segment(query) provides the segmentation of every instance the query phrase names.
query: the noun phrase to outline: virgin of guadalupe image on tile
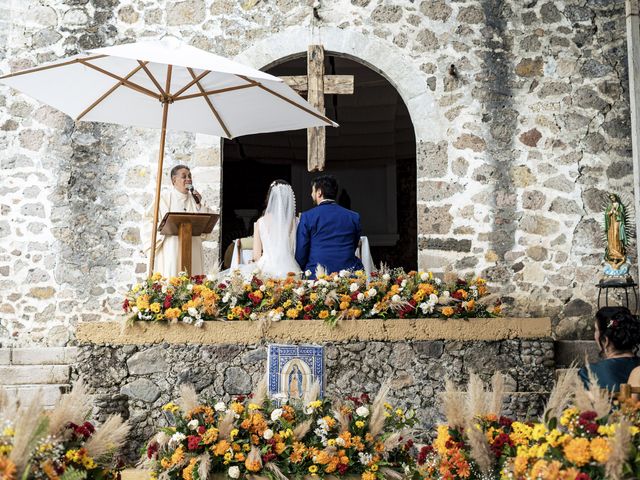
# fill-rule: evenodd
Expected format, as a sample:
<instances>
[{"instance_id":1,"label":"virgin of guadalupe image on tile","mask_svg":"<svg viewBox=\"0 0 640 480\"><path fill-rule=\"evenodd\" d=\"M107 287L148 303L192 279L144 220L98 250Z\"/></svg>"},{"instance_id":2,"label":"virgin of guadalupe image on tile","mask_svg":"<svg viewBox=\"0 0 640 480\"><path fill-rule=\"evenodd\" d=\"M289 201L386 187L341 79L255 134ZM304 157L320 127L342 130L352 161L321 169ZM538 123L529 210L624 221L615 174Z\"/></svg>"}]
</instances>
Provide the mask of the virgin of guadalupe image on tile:
<instances>
[{"instance_id":1,"label":"virgin of guadalupe image on tile","mask_svg":"<svg viewBox=\"0 0 640 480\"><path fill-rule=\"evenodd\" d=\"M324 395L324 347L313 345L285 345L273 344L268 346L268 383L269 395L276 400L301 400L316 380L320 385L320 397Z\"/></svg>"}]
</instances>

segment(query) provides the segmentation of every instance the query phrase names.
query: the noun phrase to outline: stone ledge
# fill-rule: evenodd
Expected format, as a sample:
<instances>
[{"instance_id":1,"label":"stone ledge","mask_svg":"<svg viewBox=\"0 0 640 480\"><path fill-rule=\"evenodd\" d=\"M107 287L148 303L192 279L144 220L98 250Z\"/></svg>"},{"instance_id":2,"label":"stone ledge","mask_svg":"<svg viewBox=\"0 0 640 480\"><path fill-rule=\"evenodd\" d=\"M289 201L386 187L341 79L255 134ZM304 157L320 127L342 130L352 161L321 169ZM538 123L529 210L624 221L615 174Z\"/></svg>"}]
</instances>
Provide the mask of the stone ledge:
<instances>
[{"instance_id":1,"label":"stone ledge","mask_svg":"<svg viewBox=\"0 0 640 480\"><path fill-rule=\"evenodd\" d=\"M551 318L505 318L455 319L362 320L344 321L333 329L320 320L304 320L282 321L267 325L256 322L206 322L202 328L197 328L192 325L138 322L128 328L117 322L98 322L80 323L77 328L76 336L79 344L156 344L160 343L179 344L254 344L264 341L293 343L297 342L342 341L416 341L423 340L494 341L508 339L551 338Z\"/></svg>"}]
</instances>

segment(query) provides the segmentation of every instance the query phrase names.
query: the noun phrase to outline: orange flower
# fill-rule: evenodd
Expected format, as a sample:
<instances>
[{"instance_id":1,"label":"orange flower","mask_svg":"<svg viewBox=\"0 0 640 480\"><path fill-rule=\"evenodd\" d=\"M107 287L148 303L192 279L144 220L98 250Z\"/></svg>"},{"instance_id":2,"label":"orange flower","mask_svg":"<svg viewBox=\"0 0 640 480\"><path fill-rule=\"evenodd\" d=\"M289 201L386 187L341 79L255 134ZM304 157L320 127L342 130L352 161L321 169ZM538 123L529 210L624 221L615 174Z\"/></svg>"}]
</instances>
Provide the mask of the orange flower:
<instances>
[{"instance_id":1,"label":"orange flower","mask_svg":"<svg viewBox=\"0 0 640 480\"><path fill-rule=\"evenodd\" d=\"M247 457L245 461L245 467L248 471L253 472L259 472L262 468L262 461L261 457L260 452L257 447L252 447L252 448Z\"/></svg>"},{"instance_id":2,"label":"orange flower","mask_svg":"<svg viewBox=\"0 0 640 480\"><path fill-rule=\"evenodd\" d=\"M449 317L454 314L454 309L451 307L447 306L442 308L442 314L448 317Z\"/></svg>"},{"instance_id":3,"label":"orange flower","mask_svg":"<svg viewBox=\"0 0 640 480\"><path fill-rule=\"evenodd\" d=\"M564 447L564 453L567 459L579 467L588 463L591 457L589 440L585 438L572 438Z\"/></svg>"},{"instance_id":4,"label":"orange flower","mask_svg":"<svg viewBox=\"0 0 640 480\"><path fill-rule=\"evenodd\" d=\"M213 451L214 455L218 456L222 456L229 450L230 446L230 445L228 441L223 439L217 443L213 449Z\"/></svg>"},{"instance_id":5,"label":"orange flower","mask_svg":"<svg viewBox=\"0 0 640 480\"><path fill-rule=\"evenodd\" d=\"M0 457L0 477L4 480L15 480L16 469L17 471L15 464L10 460L8 458Z\"/></svg>"},{"instance_id":6,"label":"orange flower","mask_svg":"<svg viewBox=\"0 0 640 480\"><path fill-rule=\"evenodd\" d=\"M329 315L329 311L327 310L322 310L318 315L319 319L324 319L328 317Z\"/></svg>"}]
</instances>

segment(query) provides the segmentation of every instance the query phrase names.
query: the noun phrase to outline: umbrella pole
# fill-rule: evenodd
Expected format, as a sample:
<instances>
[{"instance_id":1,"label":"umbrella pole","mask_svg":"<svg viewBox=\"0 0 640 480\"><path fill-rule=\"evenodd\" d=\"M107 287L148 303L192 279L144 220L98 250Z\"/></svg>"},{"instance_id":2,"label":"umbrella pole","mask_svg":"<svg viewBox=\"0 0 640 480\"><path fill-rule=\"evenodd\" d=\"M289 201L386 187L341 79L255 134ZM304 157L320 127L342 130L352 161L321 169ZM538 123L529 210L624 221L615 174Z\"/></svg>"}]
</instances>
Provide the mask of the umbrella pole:
<instances>
[{"instance_id":1,"label":"umbrella pole","mask_svg":"<svg viewBox=\"0 0 640 480\"><path fill-rule=\"evenodd\" d=\"M165 147L166 131L169 103L168 101L163 101L163 112L161 132L157 173L153 222L152 230L151 251L149 270L149 275L150 277L154 274L158 219L160 195L162 178L164 154Z\"/></svg>"}]
</instances>

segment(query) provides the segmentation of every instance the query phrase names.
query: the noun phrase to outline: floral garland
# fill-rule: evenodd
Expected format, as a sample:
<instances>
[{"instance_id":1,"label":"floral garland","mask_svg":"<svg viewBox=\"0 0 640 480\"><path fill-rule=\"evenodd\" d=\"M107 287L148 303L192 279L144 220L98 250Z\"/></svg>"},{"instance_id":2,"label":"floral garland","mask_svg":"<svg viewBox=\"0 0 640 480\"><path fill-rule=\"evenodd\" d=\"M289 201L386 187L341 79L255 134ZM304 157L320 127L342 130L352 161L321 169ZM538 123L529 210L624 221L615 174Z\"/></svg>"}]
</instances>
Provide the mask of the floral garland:
<instances>
[{"instance_id":1,"label":"floral garland","mask_svg":"<svg viewBox=\"0 0 640 480\"><path fill-rule=\"evenodd\" d=\"M416 420L412 411L393 407L378 396L372 403L368 396L350 397L341 402L332 402L328 400L286 401L277 404L259 395L246 397L240 396L228 403L222 401L197 404L186 410L171 402L164 406L163 410L171 426L163 429L147 444L147 455L153 478L160 477L173 480L200 480L219 473L231 479L246 478L319 478L357 475L363 480L373 480L383 478L407 478L415 474L414 461L416 450L409 433Z\"/></svg>"},{"instance_id":2,"label":"floral garland","mask_svg":"<svg viewBox=\"0 0 640 480\"><path fill-rule=\"evenodd\" d=\"M494 461L491 471L482 473L471 452L470 439L463 428L443 424L438 427L437 436L432 444L422 447L418 455L418 467L424 478L452 480L490 478L509 480L557 479L574 480L602 480L613 478L608 470L612 462L618 464L623 472L619 478L640 478L640 457L636 452L640 451L640 402L631 401L601 418L595 411L581 411L573 406L564 410L559 417L537 422L521 422L491 414L478 416L475 427L484 434ZM628 437L627 445L615 437L625 430ZM615 449L620 450L614 459Z\"/></svg>"},{"instance_id":3,"label":"floral garland","mask_svg":"<svg viewBox=\"0 0 640 480\"><path fill-rule=\"evenodd\" d=\"M189 277L185 275L168 278L156 273L143 283L135 285L127 294L123 304L124 313L132 313L131 321L162 321L192 323L198 326L209 320L255 320L263 318L271 320L321 319L330 324L346 319L423 318L473 318L498 316L502 309L500 300L491 302L485 280L480 278L456 279L447 283L427 272L404 272L402 268L382 273L374 273L369 281L363 271L343 272L322 276L316 280L300 278L292 274L284 280L262 278L256 274L249 281L237 274L220 281L204 276Z\"/></svg>"}]
</instances>

